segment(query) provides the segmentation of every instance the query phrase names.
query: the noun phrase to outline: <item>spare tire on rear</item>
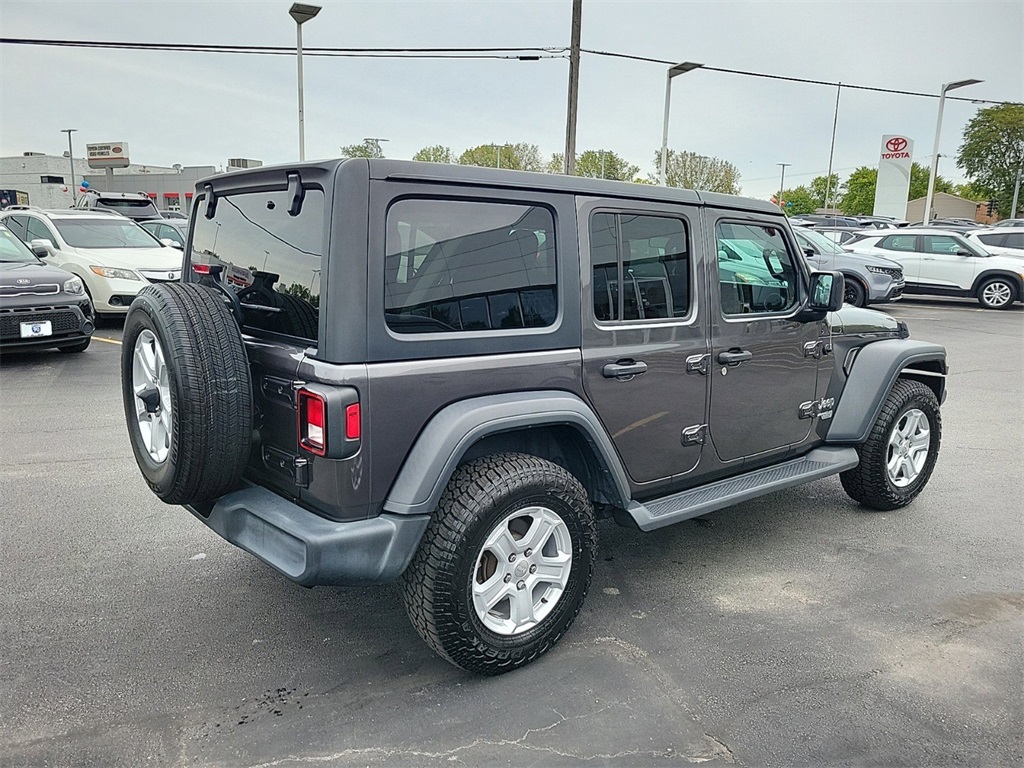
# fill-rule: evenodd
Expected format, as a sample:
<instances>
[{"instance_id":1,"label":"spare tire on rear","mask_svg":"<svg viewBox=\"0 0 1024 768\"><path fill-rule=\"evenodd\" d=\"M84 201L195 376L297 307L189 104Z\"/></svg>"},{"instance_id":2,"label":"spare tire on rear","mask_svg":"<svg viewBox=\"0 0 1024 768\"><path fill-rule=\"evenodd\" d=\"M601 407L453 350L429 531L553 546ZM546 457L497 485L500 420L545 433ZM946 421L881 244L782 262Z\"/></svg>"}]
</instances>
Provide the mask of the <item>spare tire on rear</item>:
<instances>
[{"instance_id":1,"label":"spare tire on rear","mask_svg":"<svg viewBox=\"0 0 1024 768\"><path fill-rule=\"evenodd\" d=\"M132 449L140 470L155 494L167 504L188 504L216 499L239 485L251 451L253 424L252 389L245 346L233 316L220 295L209 288L195 284L171 283L146 286L136 297L125 320L121 361L123 402Z\"/></svg>"}]
</instances>

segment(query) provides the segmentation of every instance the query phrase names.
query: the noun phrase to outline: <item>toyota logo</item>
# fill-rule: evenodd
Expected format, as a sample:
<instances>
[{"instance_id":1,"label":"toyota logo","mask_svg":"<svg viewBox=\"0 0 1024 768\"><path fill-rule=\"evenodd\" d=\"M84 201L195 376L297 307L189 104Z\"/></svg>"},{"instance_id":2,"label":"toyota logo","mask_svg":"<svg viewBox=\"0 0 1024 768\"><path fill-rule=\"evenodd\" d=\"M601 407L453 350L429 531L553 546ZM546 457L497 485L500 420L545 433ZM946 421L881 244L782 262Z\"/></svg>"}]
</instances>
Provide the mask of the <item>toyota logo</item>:
<instances>
[{"instance_id":1,"label":"toyota logo","mask_svg":"<svg viewBox=\"0 0 1024 768\"><path fill-rule=\"evenodd\" d=\"M900 152L906 149L908 142L904 137L894 137L886 142L886 148L891 152Z\"/></svg>"}]
</instances>

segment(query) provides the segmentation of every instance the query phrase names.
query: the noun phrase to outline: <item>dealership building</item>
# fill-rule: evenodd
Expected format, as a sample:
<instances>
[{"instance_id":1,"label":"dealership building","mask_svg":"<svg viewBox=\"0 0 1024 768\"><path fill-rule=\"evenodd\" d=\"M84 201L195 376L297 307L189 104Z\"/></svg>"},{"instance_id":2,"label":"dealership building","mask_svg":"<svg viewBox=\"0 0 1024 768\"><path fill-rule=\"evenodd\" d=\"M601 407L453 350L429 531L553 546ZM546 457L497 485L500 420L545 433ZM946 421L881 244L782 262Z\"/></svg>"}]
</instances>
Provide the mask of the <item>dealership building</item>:
<instances>
[{"instance_id":1,"label":"dealership building","mask_svg":"<svg viewBox=\"0 0 1024 768\"><path fill-rule=\"evenodd\" d=\"M72 206L84 180L94 190L116 192L141 192L153 199L158 209L189 211L196 182L221 170L212 165L167 167L129 162L123 167L97 168L97 159L93 158L92 165L87 157L75 157L73 172L70 157L34 152L25 152L19 156L0 157L0 208L18 202L10 192L18 191L27 195L29 204L42 208L67 208ZM228 171L263 165L259 160L231 159L226 166Z\"/></svg>"}]
</instances>

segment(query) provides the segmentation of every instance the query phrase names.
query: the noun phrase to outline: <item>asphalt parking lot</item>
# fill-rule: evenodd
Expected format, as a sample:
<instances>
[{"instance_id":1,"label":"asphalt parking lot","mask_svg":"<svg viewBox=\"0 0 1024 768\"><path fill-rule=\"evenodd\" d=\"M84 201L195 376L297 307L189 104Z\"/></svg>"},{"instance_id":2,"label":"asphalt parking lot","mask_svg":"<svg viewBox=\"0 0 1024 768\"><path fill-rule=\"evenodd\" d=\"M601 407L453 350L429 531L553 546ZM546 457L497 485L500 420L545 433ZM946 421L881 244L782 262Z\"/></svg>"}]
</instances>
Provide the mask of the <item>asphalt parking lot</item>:
<instances>
[{"instance_id":1,"label":"asphalt parking lot","mask_svg":"<svg viewBox=\"0 0 1024 768\"><path fill-rule=\"evenodd\" d=\"M647 535L603 524L600 557L588 602L568 637L539 663L493 680L470 676L435 657L407 622L396 587L305 590L223 541L181 509L164 506L150 493L133 463L119 398L119 328L101 328L87 353L11 354L0 362L0 654L0 766L617 765L863 766L1020 765L1024 760L1024 532L1021 475L1024 450L1024 309L982 311L974 303L905 301L888 310L910 324L912 336L946 344L951 368L940 458L931 483L914 505L895 513L868 513L849 500L833 477Z\"/></svg>"}]
</instances>

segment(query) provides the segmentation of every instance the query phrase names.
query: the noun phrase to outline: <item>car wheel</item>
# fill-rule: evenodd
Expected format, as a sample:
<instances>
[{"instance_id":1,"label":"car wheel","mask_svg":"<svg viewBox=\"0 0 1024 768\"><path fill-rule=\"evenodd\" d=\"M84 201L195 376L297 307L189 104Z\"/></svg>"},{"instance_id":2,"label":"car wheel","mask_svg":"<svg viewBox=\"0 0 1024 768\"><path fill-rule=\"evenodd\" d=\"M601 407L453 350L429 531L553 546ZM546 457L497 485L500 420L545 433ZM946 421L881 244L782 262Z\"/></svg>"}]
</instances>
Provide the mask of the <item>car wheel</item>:
<instances>
[{"instance_id":1,"label":"car wheel","mask_svg":"<svg viewBox=\"0 0 1024 768\"><path fill-rule=\"evenodd\" d=\"M851 498L872 509L887 511L907 506L922 491L931 476L939 450L941 438L941 419L938 401L930 388L920 382L899 378L889 393L866 441L857 448L860 459L859 466L840 474L842 486Z\"/></svg>"},{"instance_id":2,"label":"car wheel","mask_svg":"<svg viewBox=\"0 0 1024 768\"><path fill-rule=\"evenodd\" d=\"M253 427L253 406L247 357L239 329L224 302L211 290L195 284L169 283L144 287L132 304L125 321L121 359L123 403L132 449L138 465L154 493L167 504L186 504L217 498L238 485L250 454Z\"/></svg>"},{"instance_id":3,"label":"car wheel","mask_svg":"<svg viewBox=\"0 0 1024 768\"><path fill-rule=\"evenodd\" d=\"M1016 287L1008 278L996 277L985 281L978 289L977 297L981 306L988 309L1007 309L1012 305L1016 295Z\"/></svg>"},{"instance_id":4,"label":"car wheel","mask_svg":"<svg viewBox=\"0 0 1024 768\"><path fill-rule=\"evenodd\" d=\"M81 342L72 345L62 346L58 348L60 352L67 353L80 353L85 351L90 345L91 337Z\"/></svg>"},{"instance_id":5,"label":"car wheel","mask_svg":"<svg viewBox=\"0 0 1024 768\"><path fill-rule=\"evenodd\" d=\"M496 454L467 463L458 469L447 486L417 552L403 577L403 594L408 615L418 632L434 650L454 665L476 673L495 675L514 670L540 657L557 643L578 616L590 583L596 552L596 531L592 506L584 488L570 472L548 461L524 454Z\"/></svg>"},{"instance_id":6,"label":"car wheel","mask_svg":"<svg viewBox=\"0 0 1024 768\"><path fill-rule=\"evenodd\" d=\"M857 307L861 307L865 306L866 300L866 291L858 280L849 276L845 276L844 303Z\"/></svg>"}]
</instances>

